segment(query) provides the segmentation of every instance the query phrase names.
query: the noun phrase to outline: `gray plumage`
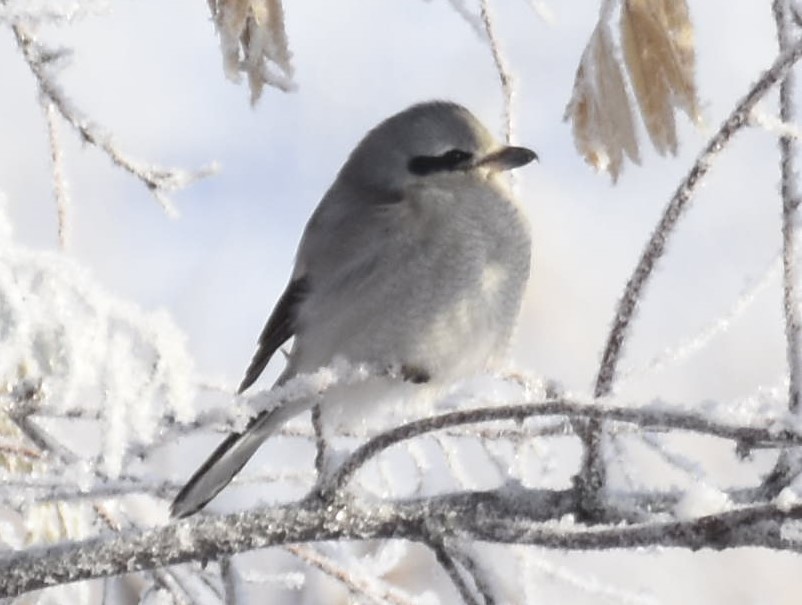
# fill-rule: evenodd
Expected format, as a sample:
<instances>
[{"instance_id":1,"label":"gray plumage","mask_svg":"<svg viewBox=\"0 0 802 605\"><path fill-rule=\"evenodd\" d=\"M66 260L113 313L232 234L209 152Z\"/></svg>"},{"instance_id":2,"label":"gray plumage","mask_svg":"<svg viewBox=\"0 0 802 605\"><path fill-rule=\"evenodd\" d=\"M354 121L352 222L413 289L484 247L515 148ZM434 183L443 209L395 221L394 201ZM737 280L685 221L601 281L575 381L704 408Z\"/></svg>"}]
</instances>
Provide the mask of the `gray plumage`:
<instances>
[{"instance_id":1,"label":"gray plumage","mask_svg":"<svg viewBox=\"0 0 802 605\"><path fill-rule=\"evenodd\" d=\"M409 380L446 382L484 369L505 353L514 326L529 273L530 239L527 221L498 172L524 165L537 156L526 148L501 146L466 108L450 102L430 102L414 106L381 122L357 145L305 227L291 279L260 336L257 350L238 391L242 392L256 380L278 348L294 336L287 364L277 383L328 365L339 355L351 362L409 369ZM254 418L244 432L231 434L195 473L173 502L171 512L175 518L195 513L229 483L264 441L288 419L311 406L313 401L301 401L263 413Z\"/></svg>"}]
</instances>

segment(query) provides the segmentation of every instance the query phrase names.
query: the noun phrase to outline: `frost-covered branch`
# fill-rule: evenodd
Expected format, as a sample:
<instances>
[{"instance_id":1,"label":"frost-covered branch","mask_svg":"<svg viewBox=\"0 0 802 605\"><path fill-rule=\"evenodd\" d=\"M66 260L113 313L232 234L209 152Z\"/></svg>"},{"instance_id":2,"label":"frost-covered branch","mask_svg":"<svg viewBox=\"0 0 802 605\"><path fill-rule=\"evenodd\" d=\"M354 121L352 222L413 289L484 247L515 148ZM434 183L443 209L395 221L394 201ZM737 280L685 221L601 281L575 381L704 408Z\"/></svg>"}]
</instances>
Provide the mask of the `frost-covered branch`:
<instances>
[{"instance_id":1,"label":"frost-covered branch","mask_svg":"<svg viewBox=\"0 0 802 605\"><path fill-rule=\"evenodd\" d=\"M610 421L631 423L648 430L675 429L689 431L732 440L746 451L758 447L781 447L785 445L802 445L802 435L778 425L762 428L720 423L700 414L655 407L645 407L639 408L603 406L562 399L528 404L491 407L456 411L407 423L387 431L373 438L354 451L335 472L318 487L319 493L325 498L331 498L337 491L342 490L361 467L380 452L400 442L431 432L459 425L505 420L520 422L529 417L553 415L589 419L596 422Z\"/></svg>"},{"instance_id":2,"label":"frost-covered branch","mask_svg":"<svg viewBox=\"0 0 802 605\"><path fill-rule=\"evenodd\" d=\"M59 244L62 249L67 249L69 242L69 215L70 200L67 182L64 174L63 157L55 108L53 103L41 98L40 102L47 122L52 167L53 189L56 204Z\"/></svg>"},{"instance_id":3,"label":"frost-covered branch","mask_svg":"<svg viewBox=\"0 0 802 605\"><path fill-rule=\"evenodd\" d=\"M499 81L503 100L504 114L504 140L510 144L513 134L513 103L515 90L513 78L507 65L507 61L501 49L501 44L496 32L495 23L488 4L489 0L481 0L480 4L481 14L480 12L481 21L492 55Z\"/></svg>"},{"instance_id":4,"label":"frost-covered branch","mask_svg":"<svg viewBox=\"0 0 802 605\"><path fill-rule=\"evenodd\" d=\"M799 552L802 544L784 533L784 524L802 518L802 505L780 506L773 504L759 504L686 520L654 521L609 527L587 527L568 523L542 524L525 516L527 493L517 494L500 490L495 500L459 507L452 501L446 507L436 498L418 501L373 503L349 501L295 503L224 516L202 516L149 530L128 530L114 535L12 553L4 553L0 559L0 596L15 596L31 590L74 581L145 570L192 561L211 561L236 553L273 546L333 540L401 539L426 542L433 527L442 535L505 544L525 544L565 550L594 550L656 546L696 550L702 548L720 550L750 546Z\"/></svg>"},{"instance_id":5,"label":"frost-covered branch","mask_svg":"<svg viewBox=\"0 0 802 605\"><path fill-rule=\"evenodd\" d=\"M642 254L618 304L604 350L594 389L594 395L598 398L607 397L612 391L617 369L636 309L658 261L662 256L678 222L689 206L694 194L717 158L735 134L748 124L751 113L758 101L779 81L785 77L792 65L802 57L802 41L798 41L780 54L773 64L758 80L734 109L705 147L686 176L675 191ZM584 428L582 436L584 447L582 470L576 479L585 489L589 507L588 514L592 517L599 499L599 492L604 488L606 471L602 450L602 425L597 422L591 422Z\"/></svg>"},{"instance_id":6,"label":"frost-covered branch","mask_svg":"<svg viewBox=\"0 0 802 605\"><path fill-rule=\"evenodd\" d=\"M354 568L341 565L333 559L324 555L318 550L310 546L298 545L291 545L284 548L305 563L337 581L343 585L353 594L370 603L374 603L378 605L412 605L416 602L411 596L396 588L386 584L364 574L358 574Z\"/></svg>"},{"instance_id":7,"label":"frost-covered branch","mask_svg":"<svg viewBox=\"0 0 802 605\"><path fill-rule=\"evenodd\" d=\"M36 80L45 112L51 112L50 106L54 107L65 121L77 132L83 141L103 151L115 165L123 169L137 178L150 190L168 214L175 215L176 211L168 197L168 193L182 188L194 181L209 175L216 171L216 166L212 165L192 172L183 170L150 166L129 156L118 147L111 137L73 105L56 82L52 71L63 55L63 51L48 48L38 42L31 31L19 23L12 23L11 28L18 47L28 67ZM58 185L60 166L55 160L60 154L60 150L52 148L54 159L54 177L57 189L57 199L59 199ZM64 205L59 201L59 211ZM51 131L51 146L53 143L53 135Z\"/></svg>"},{"instance_id":8,"label":"frost-covered branch","mask_svg":"<svg viewBox=\"0 0 802 605\"><path fill-rule=\"evenodd\" d=\"M796 164L797 144L793 137L786 135L779 138L780 156L782 211L783 269L783 305L785 320L787 359L789 374L789 409L795 412L799 408L802 385L802 360L800 356L800 330L799 299L797 291L797 269L795 259L795 226L797 211L800 202L797 184ZM794 71L789 71L780 85L780 120L785 123L793 123L797 117L793 101L795 85ZM786 50L791 43L788 3L782 0L774 0L773 7L780 51Z\"/></svg>"},{"instance_id":9,"label":"frost-covered branch","mask_svg":"<svg viewBox=\"0 0 802 605\"><path fill-rule=\"evenodd\" d=\"M434 554L436 559L451 581L465 605L482 605L482 603L474 594L448 549L446 547L443 541L435 540L430 538L427 542Z\"/></svg>"},{"instance_id":10,"label":"frost-covered branch","mask_svg":"<svg viewBox=\"0 0 802 605\"><path fill-rule=\"evenodd\" d=\"M802 384L802 356L800 352L800 335L802 331L802 322L799 309L796 228L800 200L797 183L796 157L798 153L798 145L795 137L790 133L784 132L779 135L780 165L780 188L782 208L782 277L783 307L788 375L788 409L793 412L799 412ZM769 496L780 492L802 469L802 459L797 452L782 451L775 466L765 479L763 486ZM773 0L772 8L780 51L786 51L792 43L791 31L793 15L790 3L786 0ZM784 124L792 124L796 117L794 104L795 76L790 69L780 84L779 101L779 121Z\"/></svg>"},{"instance_id":11,"label":"frost-covered branch","mask_svg":"<svg viewBox=\"0 0 802 605\"><path fill-rule=\"evenodd\" d=\"M795 411L799 408L802 385L802 356L800 352L800 332L802 324L799 311L799 298L797 290L798 274L796 260L795 224L800 199L797 184L796 158L798 147L794 136L784 135L779 138L780 157L782 212L783 270L783 304L785 324L787 360L789 373L789 409ZM793 124L797 118L793 100L795 87L795 78L793 70L789 70L780 84L780 120L787 124ZM780 52L786 51L792 43L790 29L787 0L774 0L772 7L775 19Z\"/></svg>"},{"instance_id":12,"label":"frost-covered branch","mask_svg":"<svg viewBox=\"0 0 802 605\"><path fill-rule=\"evenodd\" d=\"M680 184L666 208L626 286L623 296L619 302L610 332L607 339L600 368L596 379L595 394L598 398L611 394L617 368L635 310L657 262L661 257L678 221L687 209L696 191L713 164L735 134L749 123L749 116L756 103L775 85L802 56L802 40L781 54L774 63L752 87L745 97L739 102L717 132L709 141L686 176Z\"/></svg>"},{"instance_id":13,"label":"frost-covered branch","mask_svg":"<svg viewBox=\"0 0 802 605\"><path fill-rule=\"evenodd\" d=\"M472 555L465 550L470 547L468 544L463 545L451 542L445 542L444 545L451 557L463 567L466 573L470 575L477 592L482 598L485 605L495 605L497 601L494 596L494 592L486 573L479 565Z\"/></svg>"}]
</instances>

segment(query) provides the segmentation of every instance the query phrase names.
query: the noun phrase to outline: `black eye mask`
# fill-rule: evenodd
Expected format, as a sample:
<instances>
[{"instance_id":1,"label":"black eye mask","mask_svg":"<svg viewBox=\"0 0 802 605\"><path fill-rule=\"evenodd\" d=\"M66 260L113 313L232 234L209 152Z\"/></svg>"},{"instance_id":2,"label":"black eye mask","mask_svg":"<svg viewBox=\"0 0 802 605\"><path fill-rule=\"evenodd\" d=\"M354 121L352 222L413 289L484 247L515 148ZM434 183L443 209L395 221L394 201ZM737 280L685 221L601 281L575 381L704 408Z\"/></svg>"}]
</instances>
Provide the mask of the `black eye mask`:
<instances>
[{"instance_id":1,"label":"black eye mask","mask_svg":"<svg viewBox=\"0 0 802 605\"><path fill-rule=\"evenodd\" d=\"M417 156L412 158L408 163L408 171L419 176L425 176L433 173L458 170L464 169L474 157L472 153L458 149L452 149L438 156Z\"/></svg>"}]
</instances>

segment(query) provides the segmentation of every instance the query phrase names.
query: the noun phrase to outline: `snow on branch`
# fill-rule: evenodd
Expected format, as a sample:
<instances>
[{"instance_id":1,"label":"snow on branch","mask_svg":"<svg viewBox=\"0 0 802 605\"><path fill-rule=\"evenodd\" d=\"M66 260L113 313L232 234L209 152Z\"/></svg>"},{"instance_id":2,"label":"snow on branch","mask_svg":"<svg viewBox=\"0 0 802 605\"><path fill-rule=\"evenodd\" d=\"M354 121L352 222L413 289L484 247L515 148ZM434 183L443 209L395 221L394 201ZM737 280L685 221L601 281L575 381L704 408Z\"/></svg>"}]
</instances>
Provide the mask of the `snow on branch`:
<instances>
[{"instance_id":1,"label":"snow on branch","mask_svg":"<svg viewBox=\"0 0 802 605\"><path fill-rule=\"evenodd\" d=\"M652 545L721 549L752 545L783 550L800 550L800 543L782 535L783 523L802 517L802 506L792 499L776 504L755 501L755 493L742 490L718 501L724 508L702 517L665 522L665 514L678 509L685 496L671 493L613 493L605 502L605 521L613 526L586 527L565 523L566 518L580 514L581 490L534 490L511 484L485 492L459 492L399 501L354 499L341 490L366 461L392 445L429 432L462 424L515 420L544 415L579 416L636 424L645 430L681 429L723 438L754 447L802 445L802 435L785 428L779 420L767 426L735 426L714 422L707 417L663 407L648 409L593 406L566 400L549 401L452 412L410 423L383 433L358 448L329 480L301 501L228 516L201 516L153 530L127 530L89 540L7 553L0 558L0 575L5 578L0 595L13 596L32 589L88 578L152 569L187 561L206 561L257 548L329 540L360 540L400 538L442 547L454 539L537 545L565 549L631 548ZM460 559L459 551L445 549L438 560L444 561L443 554Z\"/></svg>"},{"instance_id":2,"label":"snow on branch","mask_svg":"<svg viewBox=\"0 0 802 605\"><path fill-rule=\"evenodd\" d=\"M525 544L564 550L594 550L653 546L719 550L751 546L799 552L802 544L785 525L802 518L802 505L756 504L688 520L672 521L651 521L605 527L587 527L563 521L542 523L544 511L530 508L529 493L498 493L496 498L463 506L447 496L416 501L379 503L342 500L327 503L313 500L222 516L201 516L154 529L125 531L108 536L0 555L0 597L12 597L38 588L82 580L157 568L192 561L211 561L240 552L282 545L335 540L403 539L417 542L449 537L507 544Z\"/></svg>"},{"instance_id":3,"label":"snow on branch","mask_svg":"<svg viewBox=\"0 0 802 605\"><path fill-rule=\"evenodd\" d=\"M668 203L641 256L617 306L610 331L607 338L594 388L594 396L598 398L609 396L612 392L624 345L630 332L631 323L646 286L654 272L654 268L662 256L679 220L690 205L694 195L715 161L731 140L742 128L750 123L750 116L755 106L779 80L785 77L792 65L802 57L802 41L798 41L779 55L772 65L758 80L738 103L702 151ZM588 514L592 517L597 506L600 491L604 488L606 472L602 451L602 427L598 419L578 427L584 445L583 468L577 478L578 483L586 487L586 500L589 504Z\"/></svg>"},{"instance_id":4,"label":"snow on branch","mask_svg":"<svg viewBox=\"0 0 802 605\"><path fill-rule=\"evenodd\" d=\"M138 443L150 443L167 416L191 421L193 414L192 362L185 348L184 338L164 313L145 313L132 304L110 297L78 264L60 255L29 250L15 245L0 206L0 388L0 414L6 416L39 447L46 451L58 450L62 458L73 460L74 456L36 423L34 417L40 413L94 415L103 427L100 464L109 477L118 477L129 449ZM78 474L86 481L85 470Z\"/></svg>"},{"instance_id":5,"label":"snow on branch","mask_svg":"<svg viewBox=\"0 0 802 605\"><path fill-rule=\"evenodd\" d=\"M488 0L480 0L480 16L482 25L491 51L499 82L503 100L504 114L504 141L510 143L514 134L513 113L513 104L515 89L514 80L508 66L507 61L501 49L501 44L497 33L494 19L488 4Z\"/></svg>"},{"instance_id":6,"label":"snow on branch","mask_svg":"<svg viewBox=\"0 0 802 605\"><path fill-rule=\"evenodd\" d=\"M63 49L48 48L37 40L33 30L17 22L12 21L11 28L17 45L28 67L36 80L39 90L41 103L49 124L51 151L53 159L54 180L59 212L59 229L61 234L65 228L65 220L62 215L66 205L66 196L61 173L61 154L57 136L53 127L51 115L54 109L77 132L83 141L103 151L114 164L139 179L152 193L168 214L173 215L178 214L168 196L170 192L181 189L193 182L215 172L218 168L213 164L195 171L190 171L152 166L130 156L121 150L111 136L74 106L57 82L55 76L60 64L68 52Z\"/></svg>"}]
</instances>

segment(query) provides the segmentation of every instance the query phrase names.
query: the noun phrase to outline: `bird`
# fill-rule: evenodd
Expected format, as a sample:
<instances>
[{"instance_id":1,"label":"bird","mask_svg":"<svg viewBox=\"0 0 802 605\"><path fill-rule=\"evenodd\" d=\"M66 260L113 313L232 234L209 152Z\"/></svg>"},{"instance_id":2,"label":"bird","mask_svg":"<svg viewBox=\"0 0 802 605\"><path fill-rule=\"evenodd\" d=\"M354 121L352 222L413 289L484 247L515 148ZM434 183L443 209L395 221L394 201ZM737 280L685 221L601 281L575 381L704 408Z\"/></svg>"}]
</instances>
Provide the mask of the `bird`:
<instances>
[{"instance_id":1,"label":"bird","mask_svg":"<svg viewBox=\"0 0 802 605\"><path fill-rule=\"evenodd\" d=\"M531 240L529 221L502 173L528 164L538 157L530 148L500 144L470 110L452 101L436 100L416 104L380 122L356 145L310 218L302 235L290 279L258 338L258 346L238 390L239 395L253 385L275 353L290 339L294 339L276 385L329 366L336 359L401 370L397 379L411 384L448 383L494 367L506 354L530 274ZM309 401L293 401L254 416L243 431L231 433L206 460L178 493L170 508L172 518L183 518L200 510L230 482L262 444L289 419L314 405Z\"/></svg>"}]
</instances>

